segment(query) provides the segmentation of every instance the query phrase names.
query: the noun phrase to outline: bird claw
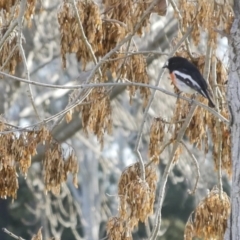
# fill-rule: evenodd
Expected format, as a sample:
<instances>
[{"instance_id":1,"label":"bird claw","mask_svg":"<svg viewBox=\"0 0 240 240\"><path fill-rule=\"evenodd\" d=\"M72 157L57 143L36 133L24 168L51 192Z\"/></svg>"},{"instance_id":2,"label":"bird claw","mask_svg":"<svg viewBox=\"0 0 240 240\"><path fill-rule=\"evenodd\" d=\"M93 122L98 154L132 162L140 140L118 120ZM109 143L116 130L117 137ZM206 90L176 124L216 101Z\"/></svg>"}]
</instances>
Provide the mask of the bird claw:
<instances>
[{"instance_id":1,"label":"bird claw","mask_svg":"<svg viewBox=\"0 0 240 240\"><path fill-rule=\"evenodd\" d=\"M177 100L179 100L182 93L181 91L177 93Z\"/></svg>"},{"instance_id":2,"label":"bird claw","mask_svg":"<svg viewBox=\"0 0 240 240\"><path fill-rule=\"evenodd\" d=\"M191 99L190 105L191 103L191 106L194 102L197 95L197 93L193 93L191 96L190 100Z\"/></svg>"}]
</instances>

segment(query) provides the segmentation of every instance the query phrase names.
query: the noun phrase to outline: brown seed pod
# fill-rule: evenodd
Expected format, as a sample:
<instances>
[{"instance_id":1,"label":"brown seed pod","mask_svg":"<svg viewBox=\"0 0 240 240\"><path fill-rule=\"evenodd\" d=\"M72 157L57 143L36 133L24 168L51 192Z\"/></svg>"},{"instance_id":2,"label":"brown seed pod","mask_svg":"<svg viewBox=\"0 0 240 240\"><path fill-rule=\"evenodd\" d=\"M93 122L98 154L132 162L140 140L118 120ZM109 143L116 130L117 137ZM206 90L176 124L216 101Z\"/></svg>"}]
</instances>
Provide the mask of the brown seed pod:
<instances>
[{"instance_id":1,"label":"brown seed pod","mask_svg":"<svg viewBox=\"0 0 240 240\"><path fill-rule=\"evenodd\" d=\"M230 212L230 202L229 198L224 191L222 195L222 199L220 199L219 190L215 187L199 204L194 212L194 217L193 222L191 216L186 224L185 231L185 240L192 239L188 236L193 236L206 239L223 239L224 234L227 227L227 220L229 216Z\"/></svg>"},{"instance_id":2,"label":"brown seed pod","mask_svg":"<svg viewBox=\"0 0 240 240\"><path fill-rule=\"evenodd\" d=\"M93 60L92 57L80 30L79 23L72 4L64 1L59 8L58 15L58 20L60 28L61 36L61 50L63 67L66 68L66 53L76 53L77 60L82 62L83 66L83 69L85 69L87 63ZM85 1L77 0L76 3L83 29L87 39L92 48L94 53L98 53L100 52L99 48L102 48L101 44L103 35L102 28L102 21L100 17L99 7L92 1Z\"/></svg>"},{"instance_id":3,"label":"brown seed pod","mask_svg":"<svg viewBox=\"0 0 240 240\"><path fill-rule=\"evenodd\" d=\"M6 41L5 41L1 50L0 66L3 70L8 71L12 74L14 74L17 64L22 61L19 49L17 45L18 32L16 31L12 31ZM0 38L2 38L7 30L9 26L2 26L0 30Z\"/></svg>"},{"instance_id":4,"label":"brown seed pod","mask_svg":"<svg viewBox=\"0 0 240 240\"><path fill-rule=\"evenodd\" d=\"M97 88L95 88L91 91L83 102L84 103L79 106L78 105L78 109L81 113L82 122L85 133L88 134L88 132L94 133L97 137L102 147L103 147L104 139L104 133L106 132L110 134L112 130L112 121L110 99L108 94L105 88L101 87Z\"/></svg>"},{"instance_id":5,"label":"brown seed pod","mask_svg":"<svg viewBox=\"0 0 240 240\"><path fill-rule=\"evenodd\" d=\"M135 163L124 170L119 181L118 188L118 193L120 200L119 214L122 219L130 221L131 220L130 224L132 228L137 224L139 220L143 222L153 213L153 209L155 198L155 194L157 178L156 171L151 165L145 166L146 182L142 182L140 178L140 172L139 163Z\"/></svg>"},{"instance_id":6,"label":"brown seed pod","mask_svg":"<svg viewBox=\"0 0 240 240\"><path fill-rule=\"evenodd\" d=\"M122 218L117 217L113 217L108 220L106 230L107 228L107 233L109 240L132 240L131 228L130 230L129 228L129 224L127 221L120 219Z\"/></svg>"},{"instance_id":7,"label":"brown seed pod","mask_svg":"<svg viewBox=\"0 0 240 240\"><path fill-rule=\"evenodd\" d=\"M205 0L197 1L192 1L180 0L178 6L179 4L179 11L181 12L181 17L180 20L184 33L189 26L193 26L193 30L191 36L195 44L198 45L200 40L200 29L202 29L209 34L209 42L215 49L217 46L217 38L218 34L216 29L224 32L229 34L231 24L233 21L234 14L231 5L230 1L226 0L223 4L219 4L219 1L215 0L211 1ZM180 17L180 14L175 13L175 17Z\"/></svg>"},{"instance_id":8,"label":"brown seed pod","mask_svg":"<svg viewBox=\"0 0 240 240\"><path fill-rule=\"evenodd\" d=\"M17 191L19 187L18 182L16 170L15 166L12 166L8 165L6 166L1 166L0 175L0 197L6 199L7 197L11 197L15 199L17 196Z\"/></svg>"},{"instance_id":9,"label":"brown seed pod","mask_svg":"<svg viewBox=\"0 0 240 240\"><path fill-rule=\"evenodd\" d=\"M165 128L164 124L160 118L155 118L151 126L150 133L149 153L149 157L150 161L152 161L157 164L159 163L159 157L163 141L164 135L165 135L164 128Z\"/></svg>"},{"instance_id":10,"label":"brown seed pod","mask_svg":"<svg viewBox=\"0 0 240 240\"><path fill-rule=\"evenodd\" d=\"M45 153L44 164L43 163L44 171L44 180L46 191L51 191L56 194L59 194L60 190L61 184L66 181L68 172L70 172L75 176L74 180L74 184L76 184L76 175L78 171L78 166L76 157L74 151L69 152L69 156L66 160L61 146L61 145L56 142L52 141L47 147L47 149Z\"/></svg>"}]
</instances>

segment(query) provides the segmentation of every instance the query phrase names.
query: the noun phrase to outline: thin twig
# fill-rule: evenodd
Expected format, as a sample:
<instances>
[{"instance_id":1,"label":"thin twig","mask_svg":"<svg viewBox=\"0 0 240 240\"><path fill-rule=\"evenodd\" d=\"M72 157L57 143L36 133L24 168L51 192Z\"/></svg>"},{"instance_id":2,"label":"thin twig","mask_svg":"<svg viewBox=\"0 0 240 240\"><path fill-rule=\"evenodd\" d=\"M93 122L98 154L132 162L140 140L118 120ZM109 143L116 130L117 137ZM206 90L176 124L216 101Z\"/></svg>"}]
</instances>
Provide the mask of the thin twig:
<instances>
[{"instance_id":1,"label":"thin twig","mask_svg":"<svg viewBox=\"0 0 240 240\"><path fill-rule=\"evenodd\" d=\"M159 152L159 157L161 154L166 148L168 146L174 141L172 139L170 140L164 145L163 146ZM155 160L151 160L146 164L146 168L152 164L153 163L155 163Z\"/></svg>"},{"instance_id":2,"label":"thin twig","mask_svg":"<svg viewBox=\"0 0 240 240\"><path fill-rule=\"evenodd\" d=\"M206 55L203 74L204 79L208 82L210 71L211 65L211 58L213 49L210 43L208 42Z\"/></svg>"},{"instance_id":3,"label":"thin twig","mask_svg":"<svg viewBox=\"0 0 240 240\"><path fill-rule=\"evenodd\" d=\"M221 115L214 110L215 109L210 108L202 103L192 99L191 98L187 98L182 96L178 96L178 95L173 93L157 87L144 84L139 84L141 85L135 84L132 85L138 86L147 87L158 90L165 93L165 94L178 98L178 97L186 101L191 102L192 102L197 105L202 107L210 112L217 118L228 124L230 122ZM37 126L40 124L46 123L49 122L57 117L61 116L61 115L66 113L73 108L80 104L80 101L77 101L60 112L48 118L47 118L40 122L28 126L24 128L22 128L18 127L23 130L28 128ZM105 83L101 84L91 84L91 86L89 86L89 84L85 86L82 87L84 88L90 88L106 86L118 86L116 85L123 86L130 86L133 84L121 83ZM3 134L6 133L9 133L9 131L0 132Z\"/></svg>"},{"instance_id":4,"label":"thin twig","mask_svg":"<svg viewBox=\"0 0 240 240\"><path fill-rule=\"evenodd\" d=\"M27 0L21 0L20 5L20 9L18 19L18 45L20 52L21 57L23 61L24 66L25 74L27 77L29 84L28 82L29 92L29 97L31 101L33 108L38 119L41 121L41 119L39 115L36 107L34 102L31 85L30 82L30 76L29 72L25 55L22 45L22 25L25 11L27 4Z\"/></svg>"},{"instance_id":5,"label":"thin twig","mask_svg":"<svg viewBox=\"0 0 240 240\"><path fill-rule=\"evenodd\" d=\"M11 237L18 240L26 240L21 237L14 234L5 228L2 228L2 231L9 235Z\"/></svg>"},{"instance_id":6,"label":"thin twig","mask_svg":"<svg viewBox=\"0 0 240 240\"><path fill-rule=\"evenodd\" d=\"M124 27L125 28L127 28L127 25L124 23L116 19L111 19L103 18L102 21L111 22L117 23L118 24Z\"/></svg>"},{"instance_id":7,"label":"thin twig","mask_svg":"<svg viewBox=\"0 0 240 240\"><path fill-rule=\"evenodd\" d=\"M145 168L144 161L143 160L140 152L138 148L136 151L137 157L138 155L138 160L140 168L141 180L144 181L145 181Z\"/></svg>"},{"instance_id":8,"label":"thin twig","mask_svg":"<svg viewBox=\"0 0 240 240\"><path fill-rule=\"evenodd\" d=\"M138 160L140 168L141 179L144 183L145 179L145 168L143 159L139 150L139 148L137 149L135 149L135 151L138 157ZM132 38L131 38L128 43L126 50L126 57L128 56L129 49L131 44ZM126 58L125 58L121 66L121 68L125 65L127 58ZM118 77L116 81L118 82L121 76L121 69Z\"/></svg>"},{"instance_id":9,"label":"thin twig","mask_svg":"<svg viewBox=\"0 0 240 240\"><path fill-rule=\"evenodd\" d=\"M168 56L170 55L161 51L137 51L135 52L119 52L122 54L126 54L125 56L114 58L109 59L105 60L105 62L109 62L119 60L130 57L134 55L140 55L140 54L144 55L144 54L149 56L146 57L149 57L151 55Z\"/></svg>"},{"instance_id":10,"label":"thin twig","mask_svg":"<svg viewBox=\"0 0 240 240\"><path fill-rule=\"evenodd\" d=\"M188 114L187 115L186 119L178 133L177 138L175 141L169 160L165 168L161 181L158 199L157 208L156 218L154 228L151 235L150 240L155 240L157 237L159 229L160 231L161 221L161 212L164 198L165 194L167 180L173 165L173 161L174 157L179 145L192 118L196 109L197 105L193 102L193 103Z\"/></svg>"},{"instance_id":11,"label":"thin twig","mask_svg":"<svg viewBox=\"0 0 240 240\"><path fill-rule=\"evenodd\" d=\"M34 85L39 86L58 89L80 89L78 88L85 89L99 87L123 86L132 86L147 87L154 90L162 92L168 95L173 97L182 99L189 102L193 102L197 105L205 109L214 115L214 116L229 125L229 121L220 114L213 109L202 103L197 101L197 100L185 97L166 90L162 88L159 87L141 83L126 82L124 83L121 82L117 83L101 83L85 84L72 86L64 85L55 85L47 84L31 81L29 82ZM8 74L4 72L0 72L0 74L1 74L10 78L11 79L16 80L21 82L30 83L25 79L19 78ZM76 102L71 106L75 106L80 103ZM72 108L70 106L66 112L70 109ZM50 121L46 119L42 121L46 122L44 121Z\"/></svg>"},{"instance_id":12,"label":"thin twig","mask_svg":"<svg viewBox=\"0 0 240 240\"><path fill-rule=\"evenodd\" d=\"M200 176L200 172L198 162L195 156L194 155L187 146L184 142L185 141L181 141L181 143L185 148L193 161L194 164L196 168L196 174L197 172L196 181L194 187L192 191L189 191L189 193L193 195L194 194L195 194L197 187L197 185L199 181Z\"/></svg>"},{"instance_id":13,"label":"thin twig","mask_svg":"<svg viewBox=\"0 0 240 240\"><path fill-rule=\"evenodd\" d=\"M164 117L159 116L155 118L158 119L164 123L166 124L170 124L169 125L181 123L185 121L185 119L183 119L176 121L168 121L163 118Z\"/></svg>"},{"instance_id":14,"label":"thin twig","mask_svg":"<svg viewBox=\"0 0 240 240\"><path fill-rule=\"evenodd\" d=\"M222 194L223 190L222 181L222 155L222 133L221 129L220 122L218 119L216 123L217 131L217 135L218 135L217 139L218 153L217 151L218 169L218 182L219 196L222 201ZM212 77L214 85L217 85L216 66L216 58L217 57L213 56L212 61ZM216 108L219 113L219 108L218 93L218 86L214 87L213 92L215 98Z\"/></svg>"},{"instance_id":15,"label":"thin twig","mask_svg":"<svg viewBox=\"0 0 240 240\"><path fill-rule=\"evenodd\" d=\"M1 38L0 43L0 51L1 51L4 44L7 39L10 35L14 29L18 24L18 19L14 19L16 20L12 21L10 26L6 32L5 33L3 37Z\"/></svg>"},{"instance_id":16,"label":"thin twig","mask_svg":"<svg viewBox=\"0 0 240 240\"><path fill-rule=\"evenodd\" d=\"M16 77L6 73L0 71L0 75L3 75L10 78L10 79L15 80L26 83L29 83L33 85L50 88L59 89L79 89L79 88L83 89L99 87L123 86L132 86L147 87L154 90L159 91L171 96L182 99L189 102L193 101L194 103L210 112L215 116L225 123L229 124L229 121L213 109L202 103L197 101L190 98L185 97L166 90L165 89L147 84L141 83L130 82L106 83L98 83L86 84L70 86L68 85L57 85L47 84L31 81L29 82L28 80L21 78Z\"/></svg>"}]
</instances>

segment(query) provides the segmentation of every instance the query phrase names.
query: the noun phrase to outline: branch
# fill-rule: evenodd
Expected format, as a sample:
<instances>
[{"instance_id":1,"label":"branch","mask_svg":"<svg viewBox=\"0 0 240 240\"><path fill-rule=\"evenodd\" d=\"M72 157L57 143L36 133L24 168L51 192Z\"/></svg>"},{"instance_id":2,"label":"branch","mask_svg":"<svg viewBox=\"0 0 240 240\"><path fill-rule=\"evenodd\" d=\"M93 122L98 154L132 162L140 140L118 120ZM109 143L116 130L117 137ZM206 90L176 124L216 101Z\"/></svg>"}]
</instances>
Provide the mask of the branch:
<instances>
[{"instance_id":1,"label":"branch","mask_svg":"<svg viewBox=\"0 0 240 240\"><path fill-rule=\"evenodd\" d=\"M27 76L28 81L29 93L29 97L31 101L34 111L38 119L41 121L41 119L39 115L36 107L34 102L31 85L30 82L30 76L29 72L25 55L22 45L22 24L26 7L27 5L27 0L21 0L20 5L20 9L18 19L18 45L20 50L20 54L22 58L24 66L25 75Z\"/></svg>"},{"instance_id":2,"label":"branch","mask_svg":"<svg viewBox=\"0 0 240 240\"><path fill-rule=\"evenodd\" d=\"M129 82L127 83L105 83L93 84L81 85L82 88L85 89L97 87L121 86L133 86L148 87L152 89L160 91L168 95L178 98L180 98L186 101L191 102L198 106L200 106L213 114L214 116L229 125L229 121L213 109L202 103L197 101L197 100L178 95L174 93L168 91L164 89L146 84L138 83L133 83ZM2 134L6 134L11 132L24 131L29 128L32 128L38 126L38 125L47 123L60 116L61 116L81 103L82 99L79 99L79 100L58 113L39 122L27 126L23 128L22 127L14 126L18 129L13 130L0 132Z\"/></svg>"},{"instance_id":3,"label":"branch","mask_svg":"<svg viewBox=\"0 0 240 240\"><path fill-rule=\"evenodd\" d=\"M72 89L79 88L86 89L98 87L125 86L132 86L147 87L156 91L159 91L176 98L180 98L184 100L189 102L193 102L195 105L200 106L213 114L214 116L229 125L229 121L220 114L213 109L202 103L197 101L197 100L178 95L174 93L168 91L159 87L154 86L146 84L140 83L126 82L128 83L99 83L95 84L95 83L91 84L87 84L72 86L64 86L60 87L56 85L42 84L35 82L31 82L35 85L44 85L49 87L67 89ZM27 126L23 128L16 126L18 129L14 130L1 132L1 134L4 134L15 131L24 130L35 127L41 124L44 124L51 121L57 117L61 116L66 113L73 108L80 104L82 100L82 98L70 105L68 107L54 115L34 124L30 125ZM3 75L8 75L4 73ZM1 75L3 73L1 72L0 72ZM15 76L14 79L16 78Z\"/></svg>"},{"instance_id":4,"label":"branch","mask_svg":"<svg viewBox=\"0 0 240 240\"><path fill-rule=\"evenodd\" d=\"M221 157L222 153L222 135L220 123L218 120L216 123L218 139L217 143L216 143L218 147L217 157L218 163L218 182L219 196L222 201L223 186L222 185L222 161ZM216 70L216 57L214 56L212 60L212 76L213 82L215 86L213 90L213 92L215 99L217 111L219 112L219 108L218 93L217 81Z\"/></svg>"},{"instance_id":5,"label":"branch","mask_svg":"<svg viewBox=\"0 0 240 240\"><path fill-rule=\"evenodd\" d=\"M5 228L2 228L2 231L9 235L11 237L18 240L26 240L22 238L23 237L17 236Z\"/></svg>"},{"instance_id":6,"label":"branch","mask_svg":"<svg viewBox=\"0 0 240 240\"><path fill-rule=\"evenodd\" d=\"M161 51L156 51L158 50L154 51L154 50L152 51L145 51L129 52L120 52L123 54L128 54L125 56L116 58L112 58L105 61L107 62L119 60L125 58L132 57L130 56L136 55L143 54L141 55L147 54L148 56L151 55L167 56L168 56L170 55Z\"/></svg>"},{"instance_id":7,"label":"branch","mask_svg":"<svg viewBox=\"0 0 240 240\"><path fill-rule=\"evenodd\" d=\"M178 133L177 138L175 141L169 160L168 164L166 166L162 177L161 180L159 195L158 199L157 208L156 220L155 223L154 228L151 235L150 240L155 240L158 234L159 229L160 231L161 221L161 211L165 194L167 180L171 170L172 169L173 161L175 154L180 142L181 142L187 128L192 118L197 107L197 106L193 101L193 103L188 114L187 115L186 119Z\"/></svg>"},{"instance_id":8,"label":"branch","mask_svg":"<svg viewBox=\"0 0 240 240\"><path fill-rule=\"evenodd\" d=\"M192 191L189 191L189 193L193 195L194 194L195 194L197 187L198 182L200 177L200 174L198 162L195 156L194 155L187 146L184 142L185 141L181 141L181 143L185 148L193 161L193 162L196 167L197 176L196 180L195 185Z\"/></svg>"}]
</instances>

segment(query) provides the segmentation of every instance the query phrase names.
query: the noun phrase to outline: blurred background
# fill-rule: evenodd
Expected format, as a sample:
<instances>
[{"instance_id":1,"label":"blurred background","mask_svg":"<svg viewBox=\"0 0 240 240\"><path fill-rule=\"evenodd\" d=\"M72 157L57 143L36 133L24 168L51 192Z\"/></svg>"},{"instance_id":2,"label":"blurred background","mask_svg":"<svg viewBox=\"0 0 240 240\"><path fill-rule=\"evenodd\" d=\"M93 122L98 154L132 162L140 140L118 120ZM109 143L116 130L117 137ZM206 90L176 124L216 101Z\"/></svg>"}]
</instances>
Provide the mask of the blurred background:
<instances>
[{"instance_id":1,"label":"blurred background","mask_svg":"<svg viewBox=\"0 0 240 240\"><path fill-rule=\"evenodd\" d=\"M128 166L136 162L137 158L134 152L135 143L143 115L142 99L137 92L130 105L128 93L125 87L114 87L111 93L111 104L113 111L113 128L112 135L105 135L103 150L94 135L86 136L82 129L81 116L75 113L71 122L67 124L64 120L54 132L54 138L63 143L72 145L75 150L79 164L78 182L79 187L75 188L72 183L72 177L63 185L59 196L55 196L51 192L45 193L42 168L43 149L39 148L37 156L32 159L33 163L29 170L26 180L20 173L19 178L19 188L16 200L6 199L0 199L0 228L4 228L25 239L29 239L42 227L43 239L76 239L93 240L106 239L106 223L109 218L117 214L119 199L117 195L119 179L123 170ZM32 19L32 24L30 28L24 27L23 32L25 39L23 45L32 81L51 84L82 84L93 66L89 63L86 68L87 72L82 72L82 64L77 62L74 54L67 54L67 69L62 68L60 44L60 35L57 14L61 1L55 0L42 0L42 4L36 4L36 13ZM194 187L196 176L195 166L191 161L187 153L183 153L174 167L167 184L166 194L162 212L162 221L161 236L157 240L183 240L185 224L190 214L199 202L217 183L217 177L210 154L206 155L189 144L198 161L201 175L195 196L187 193ZM173 47L173 43L178 35L178 23L174 16L173 9L169 5L166 16L151 15L150 24L141 37L137 36L133 38L140 51L160 51L165 54L145 54L151 84L155 84L160 70ZM0 80L0 113L12 124L23 127L37 122L36 118L28 97L26 84L15 81L6 77ZM68 103L68 98L71 91L33 86L33 95L36 106L42 118L52 116L65 108ZM163 93L157 92L144 128L142 141L140 149L143 159L147 159L150 127L154 117L163 117L168 119L172 116L176 99ZM140 223L133 233L133 240L147 239L154 224L154 214L146 224ZM227 63L227 39L222 39L219 43L217 54ZM160 163L158 167L158 176L160 180L166 164L169 148L161 156ZM168 75L165 74L160 84L162 88L173 91ZM201 43L197 49L192 46L194 53L204 53L206 49L204 40L205 36L201 34ZM23 67L22 63L17 66L15 76L23 77ZM0 240L11 240L10 236L0 231ZM224 190L229 193L229 182L224 175Z\"/></svg>"}]
</instances>

